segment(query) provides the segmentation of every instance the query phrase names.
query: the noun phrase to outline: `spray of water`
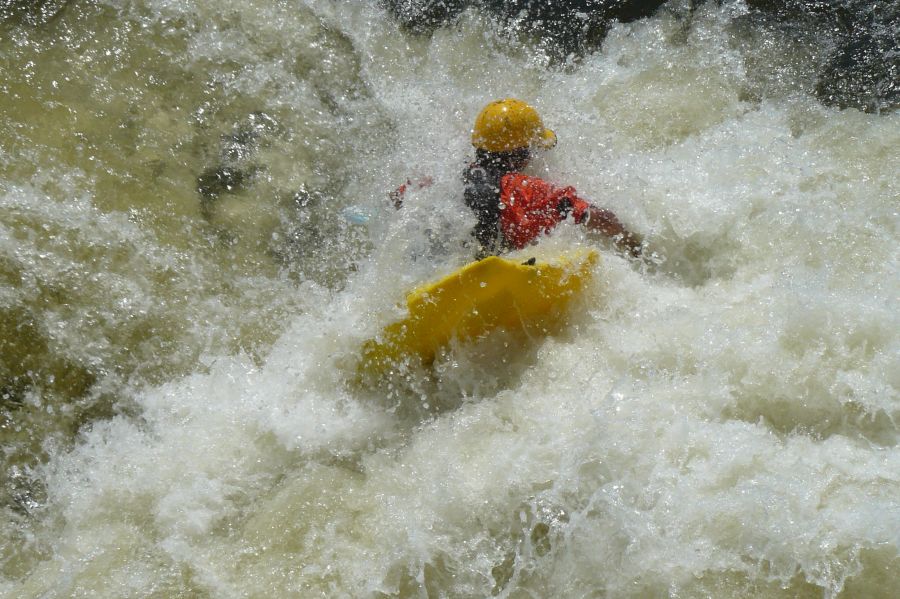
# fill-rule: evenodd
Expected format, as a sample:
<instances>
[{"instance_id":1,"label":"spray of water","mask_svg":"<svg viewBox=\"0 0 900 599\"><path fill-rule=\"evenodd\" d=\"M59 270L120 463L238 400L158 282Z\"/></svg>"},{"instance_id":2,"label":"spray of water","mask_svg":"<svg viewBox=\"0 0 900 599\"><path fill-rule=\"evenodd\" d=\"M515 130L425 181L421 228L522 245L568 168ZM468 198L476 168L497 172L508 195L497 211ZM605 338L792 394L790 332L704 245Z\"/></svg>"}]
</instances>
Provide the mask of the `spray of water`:
<instances>
[{"instance_id":1,"label":"spray of water","mask_svg":"<svg viewBox=\"0 0 900 599\"><path fill-rule=\"evenodd\" d=\"M375 4L311 0L295 6L277 2L95 4L69 7L43 28L4 25L0 135L0 319L3 467L0 592L6 596L687 597L891 597L896 588L900 522L897 211L900 132L898 117L822 107L811 94L810 66L821 58L801 34L747 28L741 4L669 4L651 19L613 27L601 50L559 65L473 8L430 36L409 35ZM603 260L565 330L546 338L524 339L502 332L472 344L453 344L431 368L403 370L375 385L359 386L354 375L360 344L397 316L406 290L470 260L473 217L460 202L471 120L486 101L508 95L530 100L560 137L559 147L535 160L531 172L575 187L647 238L649 260L635 263L570 225L542 242L544 251L589 244L602 248ZM427 174L435 183L409 193L399 212L386 197L399 183Z\"/></svg>"}]
</instances>

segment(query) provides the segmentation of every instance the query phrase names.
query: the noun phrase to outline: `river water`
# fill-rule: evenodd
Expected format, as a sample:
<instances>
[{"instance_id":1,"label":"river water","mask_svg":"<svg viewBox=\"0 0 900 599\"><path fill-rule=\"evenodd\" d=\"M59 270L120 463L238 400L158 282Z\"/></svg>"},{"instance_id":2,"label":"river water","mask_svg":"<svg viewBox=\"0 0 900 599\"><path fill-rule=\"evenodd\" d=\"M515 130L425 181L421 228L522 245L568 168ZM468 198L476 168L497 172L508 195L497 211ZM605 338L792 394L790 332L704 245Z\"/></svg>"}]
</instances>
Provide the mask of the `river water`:
<instances>
[{"instance_id":1,"label":"river water","mask_svg":"<svg viewBox=\"0 0 900 599\"><path fill-rule=\"evenodd\" d=\"M612 28L601 49L560 62L475 9L428 36L407 33L374 1L76 2L43 19L9 19L0 29L0 595L24 597L894 597L900 578L900 311L898 307L899 116L825 107L811 93L827 42L820 32L751 23L742 3L669 3L652 18ZM361 385L354 372L361 343L397 316L406 289L469 261L472 218L460 200L472 121L485 102L508 95L534 103L561 143L534 161L531 172L574 187L646 237L648 260L633 261L568 225L541 243L551 251L576 244L599 247L604 260L565 329L543 339L501 334L446 350L432 366ZM408 178L433 177L395 213L386 194Z\"/></svg>"}]
</instances>

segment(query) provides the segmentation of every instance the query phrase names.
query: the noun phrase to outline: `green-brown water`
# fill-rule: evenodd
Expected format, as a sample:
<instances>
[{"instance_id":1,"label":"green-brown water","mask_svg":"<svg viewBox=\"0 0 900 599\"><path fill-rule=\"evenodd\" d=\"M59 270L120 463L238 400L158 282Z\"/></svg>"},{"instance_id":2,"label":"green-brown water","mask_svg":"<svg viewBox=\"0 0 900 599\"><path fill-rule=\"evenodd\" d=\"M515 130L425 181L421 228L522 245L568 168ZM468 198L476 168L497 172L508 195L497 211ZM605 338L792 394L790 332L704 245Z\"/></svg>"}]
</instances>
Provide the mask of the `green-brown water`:
<instances>
[{"instance_id":1,"label":"green-brown water","mask_svg":"<svg viewBox=\"0 0 900 599\"><path fill-rule=\"evenodd\" d=\"M567 66L552 65L533 47L501 32L476 10L427 38L404 33L374 2L71 3L45 19L9 19L0 26L0 592L10 597L420 597L893 597L900 569L900 453L898 449L898 117L823 107L813 96L816 35L745 27L737 4L689 9L675 2L651 19L615 27L601 50ZM350 384L358 344L392 319L405 289L470 259L466 238L473 221L460 199L470 123L486 100L518 96L536 104L561 143L532 166L535 173L576 187L647 237L657 264L640 267L571 228L562 228L546 245L595 244L605 252L594 285L566 333L525 345L503 335L448 352L430 375L417 374L391 388L360 389ZM385 195L407 178L426 174L436 179L395 214Z\"/></svg>"}]
</instances>

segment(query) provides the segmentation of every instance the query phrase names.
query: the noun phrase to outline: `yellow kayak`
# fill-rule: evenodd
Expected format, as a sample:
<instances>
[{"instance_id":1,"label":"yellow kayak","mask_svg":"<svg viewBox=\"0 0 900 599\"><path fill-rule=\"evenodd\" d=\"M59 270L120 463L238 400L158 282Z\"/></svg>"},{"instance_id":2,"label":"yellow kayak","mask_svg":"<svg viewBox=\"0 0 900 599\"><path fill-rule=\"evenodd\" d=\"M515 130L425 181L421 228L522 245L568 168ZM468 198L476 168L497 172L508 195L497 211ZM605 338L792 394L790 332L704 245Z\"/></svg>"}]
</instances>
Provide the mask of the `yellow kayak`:
<instances>
[{"instance_id":1,"label":"yellow kayak","mask_svg":"<svg viewBox=\"0 0 900 599\"><path fill-rule=\"evenodd\" d=\"M561 254L550 260L526 260L492 256L469 264L439 280L415 289L407 297L408 317L387 326L377 337L366 342L362 349L362 371L370 373L383 372L403 359L417 357L425 364L432 362L437 351L453 338L464 341L479 337L495 329L522 330L532 334L546 332L558 323L572 298L582 289L591 276L600 254L595 250L583 249Z\"/></svg>"}]
</instances>

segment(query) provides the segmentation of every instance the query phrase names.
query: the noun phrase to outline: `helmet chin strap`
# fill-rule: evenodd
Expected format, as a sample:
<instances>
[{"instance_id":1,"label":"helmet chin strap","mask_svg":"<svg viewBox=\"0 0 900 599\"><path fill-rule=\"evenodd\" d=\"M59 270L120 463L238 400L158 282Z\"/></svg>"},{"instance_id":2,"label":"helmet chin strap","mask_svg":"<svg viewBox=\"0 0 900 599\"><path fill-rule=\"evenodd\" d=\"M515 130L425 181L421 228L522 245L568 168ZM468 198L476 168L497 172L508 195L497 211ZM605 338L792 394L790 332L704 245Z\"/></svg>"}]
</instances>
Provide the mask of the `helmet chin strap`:
<instances>
[{"instance_id":1,"label":"helmet chin strap","mask_svg":"<svg viewBox=\"0 0 900 599\"><path fill-rule=\"evenodd\" d=\"M531 158L531 153L530 149L526 147L508 152L491 152L481 149L476 149L476 159L479 165L492 170L500 170L504 172L512 172L524 169L528 164Z\"/></svg>"}]
</instances>

